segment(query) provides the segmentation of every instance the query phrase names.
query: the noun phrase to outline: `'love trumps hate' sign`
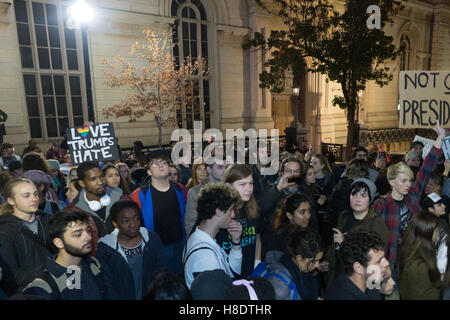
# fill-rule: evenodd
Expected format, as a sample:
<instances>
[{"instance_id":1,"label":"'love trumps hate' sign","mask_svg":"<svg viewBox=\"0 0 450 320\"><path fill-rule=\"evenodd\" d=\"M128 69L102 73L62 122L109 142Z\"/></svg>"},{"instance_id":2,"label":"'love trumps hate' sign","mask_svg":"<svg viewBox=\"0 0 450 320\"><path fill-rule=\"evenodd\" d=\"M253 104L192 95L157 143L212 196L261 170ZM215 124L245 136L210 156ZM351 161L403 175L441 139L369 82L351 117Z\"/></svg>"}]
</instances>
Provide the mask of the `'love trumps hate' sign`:
<instances>
[{"instance_id":1,"label":"'love trumps hate' sign","mask_svg":"<svg viewBox=\"0 0 450 320\"><path fill-rule=\"evenodd\" d=\"M73 165L77 165L87 161L111 161L119 159L119 155L117 145L115 139L114 128L112 123L102 123L100 124L71 128L66 129L67 133L69 149Z\"/></svg>"}]
</instances>

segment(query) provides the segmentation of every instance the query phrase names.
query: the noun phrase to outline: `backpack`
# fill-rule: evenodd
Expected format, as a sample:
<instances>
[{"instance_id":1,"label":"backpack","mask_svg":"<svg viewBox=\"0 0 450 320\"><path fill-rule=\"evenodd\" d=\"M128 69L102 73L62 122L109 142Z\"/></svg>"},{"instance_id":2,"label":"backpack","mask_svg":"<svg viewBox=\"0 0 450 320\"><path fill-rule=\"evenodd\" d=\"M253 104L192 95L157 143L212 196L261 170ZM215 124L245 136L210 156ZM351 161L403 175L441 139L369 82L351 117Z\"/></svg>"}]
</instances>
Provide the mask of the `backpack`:
<instances>
[{"instance_id":1,"label":"backpack","mask_svg":"<svg viewBox=\"0 0 450 320\"><path fill-rule=\"evenodd\" d=\"M198 247L194 249L190 249L192 250L187 253L187 248L185 245L183 256L184 256L182 266L182 274L181 276L184 281L185 282L186 282L185 275L185 266L187 261L192 254L197 251L205 249L213 251L215 254L215 252L212 248L208 246ZM194 274L193 273L194 280L197 274L198 276L198 273Z\"/></svg>"},{"instance_id":2,"label":"backpack","mask_svg":"<svg viewBox=\"0 0 450 320\"><path fill-rule=\"evenodd\" d=\"M299 294L295 284L291 276L286 272L282 270L277 270L273 271L265 262L260 262L250 275L249 277L259 277L266 278L274 277L279 279L286 284L289 289L290 300L301 300L301 296Z\"/></svg>"}]
</instances>

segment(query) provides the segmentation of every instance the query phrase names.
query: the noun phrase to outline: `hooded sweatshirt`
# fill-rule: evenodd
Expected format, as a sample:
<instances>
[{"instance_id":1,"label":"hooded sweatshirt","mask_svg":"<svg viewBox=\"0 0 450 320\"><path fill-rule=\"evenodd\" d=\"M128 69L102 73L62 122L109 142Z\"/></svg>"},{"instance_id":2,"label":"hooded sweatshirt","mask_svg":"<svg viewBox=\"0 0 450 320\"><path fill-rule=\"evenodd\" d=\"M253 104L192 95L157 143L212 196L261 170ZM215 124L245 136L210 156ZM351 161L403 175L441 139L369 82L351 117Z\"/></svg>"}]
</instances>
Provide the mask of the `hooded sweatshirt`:
<instances>
[{"instance_id":1,"label":"hooded sweatshirt","mask_svg":"<svg viewBox=\"0 0 450 320\"><path fill-rule=\"evenodd\" d=\"M164 270L166 266L166 262L163 255L163 249L161 239L156 233L149 231L141 226L140 231L142 238L142 253L131 257L127 257L118 240L119 231L117 228L111 233L99 239L96 255L97 259L101 262L104 274L109 297L120 300L124 299L131 300L141 299L143 295L148 289L155 276L160 272Z\"/></svg>"},{"instance_id":2,"label":"hooded sweatshirt","mask_svg":"<svg viewBox=\"0 0 450 320\"><path fill-rule=\"evenodd\" d=\"M54 255L48 248L49 237L48 234L48 220L49 216L39 211L36 212L37 228L37 234L35 234L25 225L25 221L11 214L5 214L0 217L0 255L13 273L16 282L19 289L23 288L29 283L44 269L48 257L53 257Z\"/></svg>"}]
</instances>

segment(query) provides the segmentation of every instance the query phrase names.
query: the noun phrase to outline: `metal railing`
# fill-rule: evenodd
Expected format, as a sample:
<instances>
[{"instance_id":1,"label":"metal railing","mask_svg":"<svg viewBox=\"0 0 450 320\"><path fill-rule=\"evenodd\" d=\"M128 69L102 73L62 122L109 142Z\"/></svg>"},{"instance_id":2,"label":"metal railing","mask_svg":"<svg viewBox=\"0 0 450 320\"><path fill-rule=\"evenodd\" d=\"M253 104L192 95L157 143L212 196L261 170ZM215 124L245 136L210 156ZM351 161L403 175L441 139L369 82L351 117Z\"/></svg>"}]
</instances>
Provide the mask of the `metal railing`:
<instances>
[{"instance_id":1,"label":"metal railing","mask_svg":"<svg viewBox=\"0 0 450 320\"><path fill-rule=\"evenodd\" d=\"M391 128L387 128L383 129L375 129L367 130L366 137L366 143L384 143L388 142L413 141L415 136L417 135L434 140L437 136L435 132L431 129L413 129Z\"/></svg>"}]
</instances>

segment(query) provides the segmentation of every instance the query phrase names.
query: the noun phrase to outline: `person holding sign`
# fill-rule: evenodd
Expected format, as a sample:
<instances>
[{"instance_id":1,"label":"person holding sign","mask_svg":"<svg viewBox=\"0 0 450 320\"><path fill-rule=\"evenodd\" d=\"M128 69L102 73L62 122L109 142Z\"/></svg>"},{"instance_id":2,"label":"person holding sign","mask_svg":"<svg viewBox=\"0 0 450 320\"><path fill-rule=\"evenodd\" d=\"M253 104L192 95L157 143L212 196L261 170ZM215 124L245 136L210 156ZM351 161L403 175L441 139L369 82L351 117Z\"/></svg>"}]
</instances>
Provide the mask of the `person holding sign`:
<instances>
[{"instance_id":1,"label":"person holding sign","mask_svg":"<svg viewBox=\"0 0 450 320\"><path fill-rule=\"evenodd\" d=\"M389 167L387 173L387 178L392 190L385 198L380 198L375 201L373 207L376 213L382 217L388 227L389 233L389 240L386 252L386 256L393 268L396 264L397 254L402 237L408 225L409 220L420 211L420 199L425 187L428 183L430 177L438 162L443 139L446 135L446 130L442 128L438 124L434 130L438 135L433 147L426 157L422 166L417 174L417 179L413 181L414 175L411 169L403 162L398 163Z\"/></svg>"}]
</instances>

